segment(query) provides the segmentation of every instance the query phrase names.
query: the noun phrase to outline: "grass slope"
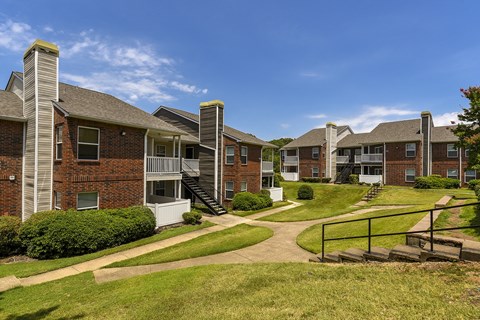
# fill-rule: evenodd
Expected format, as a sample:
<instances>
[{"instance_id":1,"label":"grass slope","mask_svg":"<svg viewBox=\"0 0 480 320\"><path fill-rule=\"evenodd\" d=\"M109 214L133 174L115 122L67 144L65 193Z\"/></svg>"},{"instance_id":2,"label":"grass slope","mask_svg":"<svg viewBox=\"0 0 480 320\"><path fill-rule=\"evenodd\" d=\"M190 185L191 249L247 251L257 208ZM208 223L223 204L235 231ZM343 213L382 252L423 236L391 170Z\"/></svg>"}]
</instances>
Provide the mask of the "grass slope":
<instances>
[{"instance_id":1,"label":"grass slope","mask_svg":"<svg viewBox=\"0 0 480 320\"><path fill-rule=\"evenodd\" d=\"M176 228L168 229L150 237L142 239L126 244L93 253L80 256L50 260L43 260L5 264L0 264L0 277L12 275L19 277L25 277L58 269L87 261L136 247L163 240L197 230L213 226L213 223L206 221L199 225L187 225Z\"/></svg>"},{"instance_id":2,"label":"grass slope","mask_svg":"<svg viewBox=\"0 0 480 320\"><path fill-rule=\"evenodd\" d=\"M44 284L11 290L1 294L0 307L1 318L12 319L220 319L423 319L477 319L480 312L480 266L473 264L442 264L340 265L336 266L291 263L283 264L225 265L206 266L169 271L96 285L91 272Z\"/></svg>"},{"instance_id":3,"label":"grass slope","mask_svg":"<svg viewBox=\"0 0 480 320\"><path fill-rule=\"evenodd\" d=\"M226 252L235 250L250 246L265 240L273 236L273 231L267 228L241 224L234 227L201 236L197 238L159 250L134 258L114 263L107 267L119 267L152 264L175 261Z\"/></svg>"},{"instance_id":4,"label":"grass slope","mask_svg":"<svg viewBox=\"0 0 480 320\"><path fill-rule=\"evenodd\" d=\"M345 185L334 185L315 183L307 183L313 188L315 197L313 200L296 200L298 188L305 182L283 182L282 186L288 198L304 205L302 206L271 215L262 218L259 220L281 222L313 220L343 214L354 210L350 206L361 200L368 190L367 186Z\"/></svg>"}]
</instances>

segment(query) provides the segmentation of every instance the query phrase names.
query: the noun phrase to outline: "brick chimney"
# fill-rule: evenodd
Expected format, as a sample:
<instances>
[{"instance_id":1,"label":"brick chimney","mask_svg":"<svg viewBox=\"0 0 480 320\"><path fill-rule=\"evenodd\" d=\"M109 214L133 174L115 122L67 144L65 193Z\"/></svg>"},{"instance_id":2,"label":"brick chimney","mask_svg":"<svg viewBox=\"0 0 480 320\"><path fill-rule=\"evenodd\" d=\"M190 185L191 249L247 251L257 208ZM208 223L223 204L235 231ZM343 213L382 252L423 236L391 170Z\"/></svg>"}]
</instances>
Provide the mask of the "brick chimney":
<instances>
[{"instance_id":1,"label":"brick chimney","mask_svg":"<svg viewBox=\"0 0 480 320\"><path fill-rule=\"evenodd\" d=\"M23 83L24 101L24 114L27 119L26 131L23 179L24 186L23 219L26 219L35 212L52 209L52 178L53 154L53 108L52 101L58 101L58 67L59 51L57 45L40 40L36 40L24 53L24 79Z\"/></svg>"},{"instance_id":2,"label":"brick chimney","mask_svg":"<svg viewBox=\"0 0 480 320\"><path fill-rule=\"evenodd\" d=\"M431 145L431 135L433 124L431 112L425 111L421 113L421 126L420 131L422 135L422 175L425 176L431 175L432 170L431 169L432 146Z\"/></svg>"},{"instance_id":3,"label":"brick chimney","mask_svg":"<svg viewBox=\"0 0 480 320\"><path fill-rule=\"evenodd\" d=\"M329 122L326 125L326 166L325 177L330 177L332 180L335 179L336 173L336 160L337 138L337 127L335 123Z\"/></svg>"},{"instance_id":4,"label":"brick chimney","mask_svg":"<svg viewBox=\"0 0 480 320\"><path fill-rule=\"evenodd\" d=\"M200 105L200 117L199 130L200 150L199 154L200 172L202 172L199 178L200 185L210 193L216 197L217 201L221 202L223 197L221 195L223 188L222 170L223 164L223 140L224 118L224 103L218 99L213 101L203 102Z\"/></svg>"}]
</instances>

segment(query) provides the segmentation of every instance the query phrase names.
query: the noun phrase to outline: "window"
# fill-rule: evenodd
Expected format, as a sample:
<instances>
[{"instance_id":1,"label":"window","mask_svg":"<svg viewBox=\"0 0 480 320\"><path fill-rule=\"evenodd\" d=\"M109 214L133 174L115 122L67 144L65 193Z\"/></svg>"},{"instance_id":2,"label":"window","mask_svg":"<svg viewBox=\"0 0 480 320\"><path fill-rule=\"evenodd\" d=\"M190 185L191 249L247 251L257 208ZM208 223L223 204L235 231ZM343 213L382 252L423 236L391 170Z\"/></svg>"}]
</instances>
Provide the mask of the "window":
<instances>
[{"instance_id":1,"label":"window","mask_svg":"<svg viewBox=\"0 0 480 320\"><path fill-rule=\"evenodd\" d=\"M241 184L241 192L246 192L247 190L247 183L246 181L242 181Z\"/></svg>"},{"instance_id":2,"label":"window","mask_svg":"<svg viewBox=\"0 0 480 320\"><path fill-rule=\"evenodd\" d=\"M374 175L382 175L382 168L374 168Z\"/></svg>"},{"instance_id":3,"label":"window","mask_svg":"<svg viewBox=\"0 0 480 320\"><path fill-rule=\"evenodd\" d=\"M186 159L194 159L194 147L186 147L186 151L185 156Z\"/></svg>"},{"instance_id":4,"label":"window","mask_svg":"<svg viewBox=\"0 0 480 320\"><path fill-rule=\"evenodd\" d=\"M61 204L62 194L60 192L54 191L54 209L61 210L62 208Z\"/></svg>"},{"instance_id":5,"label":"window","mask_svg":"<svg viewBox=\"0 0 480 320\"><path fill-rule=\"evenodd\" d=\"M282 162L283 161L285 160L285 150L281 150L280 153Z\"/></svg>"},{"instance_id":6,"label":"window","mask_svg":"<svg viewBox=\"0 0 480 320\"><path fill-rule=\"evenodd\" d=\"M244 146L242 146L241 149L241 162L244 166L245 165L247 164L248 152L248 147Z\"/></svg>"},{"instance_id":7,"label":"window","mask_svg":"<svg viewBox=\"0 0 480 320\"><path fill-rule=\"evenodd\" d=\"M465 148L465 158L469 159L467 158L469 158L469 154L470 150L467 148Z\"/></svg>"},{"instance_id":8,"label":"window","mask_svg":"<svg viewBox=\"0 0 480 320\"><path fill-rule=\"evenodd\" d=\"M156 145L155 150L155 156L160 157L166 157L166 146L164 145Z\"/></svg>"},{"instance_id":9,"label":"window","mask_svg":"<svg viewBox=\"0 0 480 320\"><path fill-rule=\"evenodd\" d=\"M453 144L447 144L447 157L450 158L454 158L458 157L458 151L455 145Z\"/></svg>"},{"instance_id":10,"label":"window","mask_svg":"<svg viewBox=\"0 0 480 320\"><path fill-rule=\"evenodd\" d=\"M232 181L227 181L225 184L225 195L226 199L233 199L234 195L234 182Z\"/></svg>"},{"instance_id":11,"label":"window","mask_svg":"<svg viewBox=\"0 0 480 320\"><path fill-rule=\"evenodd\" d=\"M406 169L405 172L405 181L408 182L415 182L415 169Z\"/></svg>"},{"instance_id":12,"label":"window","mask_svg":"<svg viewBox=\"0 0 480 320\"><path fill-rule=\"evenodd\" d=\"M313 147L312 150L312 159L318 159L319 157L319 148L317 147Z\"/></svg>"},{"instance_id":13,"label":"window","mask_svg":"<svg viewBox=\"0 0 480 320\"><path fill-rule=\"evenodd\" d=\"M312 177L319 177L319 169L318 167L314 167L313 169L312 167Z\"/></svg>"},{"instance_id":14,"label":"window","mask_svg":"<svg viewBox=\"0 0 480 320\"><path fill-rule=\"evenodd\" d=\"M447 178L458 179L458 169L447 169Z\"/></svg>"},{"instance_id":15,"label":"window","mask_svg":"<svg viewBox=\"0 0 480 320\"><path fill-rule=\"evenodd\" d=\"M469 182L471 180L476 179L476 171L474 170L466 170L464 174L465 174L465 182Z\"/></svg>"},{"instance_id":16,"label":"window","mask_svg":"<svg viewBox=\"0 0 480 320\"><path fill-rule=\"evenodd\" d=\"M160 196L165 196L165 181L156 181L154 185L154 189L155 195Z\"/></svg>"},{"instance_id":17,"label":"window","mask_svg":"<svg viewBox=\"0 0 480 320\"><path fill-rule=\"evenodd\" d=\"M406 157L415 157L416 155L416 144L414 143L407 143L406 146Z\"/></svg>"},{"instance_id":18,"label":"window","mask_svg":"<svg viewBox=\"0 0 480 320\"><path fill-rule=\"evenodd\" d=\"M226 164L234 164L234 147L232 146L226 146Z\"/></svg>"},{"instance_id":19,"label":"window","mask_svg":"<svg viewBox=\"0 0 480 320\"><path fill-rule=\"evenodd\" d=\"M374 153L377 154L382 154L382 149L384 149L380 146L376 146L375 148L374 146Z\"/></svg>"},{"instance_id":20,"label":"window","mask_svg":"<svg viewBox=\"0 0 480 320\"><path fill-rule=\"evenodd\" d=\"M98 192L85 192L83 193L78 193L77 196L77 210L96 209L98 209Z\"/></svg>"},{"instance_id":21,"label":"window","mask_svg":"<svg viewBox=\"0 0 480 320\"><path fill-rule=\"evenodd\" d=\"M63 126L57 126L55 130L56 138L55 137L56 145L55 159L57 160L61 160L62 158L62 151L63 133Z\"/></svg>"},{"instance_id":22,"label":"window","mask_svg":"<svg viewBox=\"0 0 480 320\"><path fill-rule=\"evenodd\" d=\"M99 139L100 129L95 128L78 127L78 159L83 160L99 160Z\"/></svg>"}]
</instances>

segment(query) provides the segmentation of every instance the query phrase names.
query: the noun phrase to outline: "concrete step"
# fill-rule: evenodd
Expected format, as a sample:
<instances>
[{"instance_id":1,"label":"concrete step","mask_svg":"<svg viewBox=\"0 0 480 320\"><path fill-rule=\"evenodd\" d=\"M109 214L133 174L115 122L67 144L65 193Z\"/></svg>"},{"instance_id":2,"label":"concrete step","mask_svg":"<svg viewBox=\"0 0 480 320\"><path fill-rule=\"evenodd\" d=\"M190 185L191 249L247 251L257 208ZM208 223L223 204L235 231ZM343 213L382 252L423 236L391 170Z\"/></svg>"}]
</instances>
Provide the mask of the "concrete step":
<instances>
[{"instance_id":1,"label":"concrete step","mask_svg":"<svg viewBox=\"0 0 480 320\"><path fill-rule=\"evenodd\" d=\"M391 260L405 262L421 262L420 257L422 250L420 247L416 247L404 245L397 245L390 251L389 258Z\"/></svg>"},{"instance_id":2,"label":"concrete step","mask_svg":"<svg viewBox=\"0 0 480 320\"><path fill-rule=\"evenodd\" d=\"M460 258L463 260L472 261L480 261L480 242L468 240L465 240L462 247L461 254Z\"/></svg>"},{"instance_id":3,"label":"concrete step","mask_svg":"<svg viewBox=\"0 0 480 320\"><path fill-rule=\"evenodd\" d=\"M322 261L328 263L338 263L342 262L341 258L339 257L340 251L335 251L331 253L329 253L324 255L324 257Z\"/></svg>"},{"instance_id":4,"label":"concrete step","mask_svg":"<svg viewBox=\"0 0 480 320\"><path fill-rule=\"evenodd\" d=\"M422 247L429 245L430 238L430 234L426 233L416 233L414 234L408 234L406 237L406 241L407 245L417 246ZM434 235L433 240L434 244L438 244L447 246L451 246L461 248L463 244L464 239L457 238L439 235Z\"/></svg>"},{"instance_id":5,"label":"concrete step","mask_svg":"<svg viewBox=\"0 0 480 320\"><path fill-rule=\"evenodd\" d=\"M389 259L390 249L388 249L380 247L371 247L370 253L369 251L365 252L364 255L365 260L370 261L376 261L383 262L390 261Z\"/></svg>"},{"instance_id":6,"label":"concrete step","mask_svg":"<svg viewBox=\"0 0 480 320\"><path fill-rule=\"evenodd\" d=\"M433 251L429 251L430 249L430 243L427 243L420 254L420 258L421 262L432 261L448 261L455 262L460 260L460 250L462 249L456 247L437 244L433 244Z\"/></svg>"},{"instance_id":7,"label":"concrete step","mask_svg":"<svg viewBox=\"0 0 480 320\"><path fill-rule=\"evenodd\" d=\"M340 257L342 262L364 262L365 260L364 255L366 251L362 249L356 248L350 248L346 250L339 253L339 257Z\"/></svg>"}]
</instances>

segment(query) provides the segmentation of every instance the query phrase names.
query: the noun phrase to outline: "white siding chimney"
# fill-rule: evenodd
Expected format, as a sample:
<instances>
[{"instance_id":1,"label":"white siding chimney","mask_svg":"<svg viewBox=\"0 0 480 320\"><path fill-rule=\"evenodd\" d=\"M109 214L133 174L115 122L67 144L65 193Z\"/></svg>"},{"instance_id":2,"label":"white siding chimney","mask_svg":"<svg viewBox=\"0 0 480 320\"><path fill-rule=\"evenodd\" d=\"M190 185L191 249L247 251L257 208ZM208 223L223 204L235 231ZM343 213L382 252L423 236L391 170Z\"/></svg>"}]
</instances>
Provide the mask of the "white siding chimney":
<instances>
[{"instance_id":1,"label":"white siding chimney","mask_svg":"<svg viewBox=\"0 0 480 320\"><path fill-rule=\"evenodd\" d=\"M331 122L326 123L326 169L325 176L331 178L333 182L336 177L336 160L337 138L337 125Z\"/></svg>"}]
</instances>

